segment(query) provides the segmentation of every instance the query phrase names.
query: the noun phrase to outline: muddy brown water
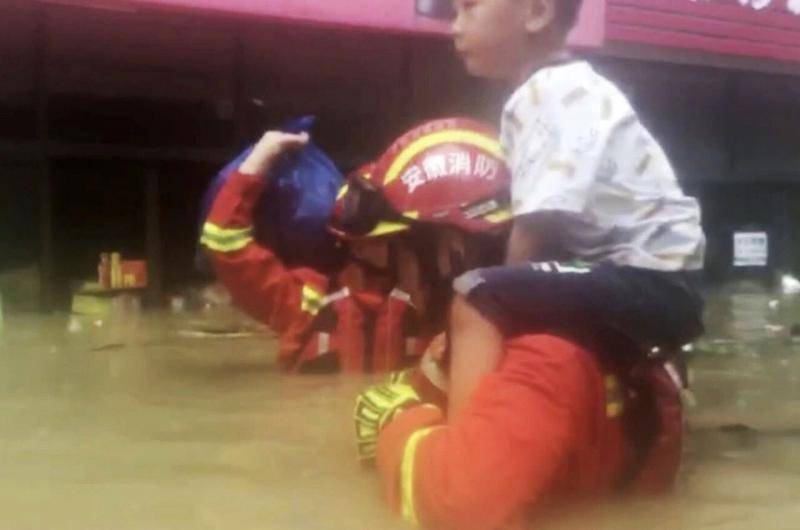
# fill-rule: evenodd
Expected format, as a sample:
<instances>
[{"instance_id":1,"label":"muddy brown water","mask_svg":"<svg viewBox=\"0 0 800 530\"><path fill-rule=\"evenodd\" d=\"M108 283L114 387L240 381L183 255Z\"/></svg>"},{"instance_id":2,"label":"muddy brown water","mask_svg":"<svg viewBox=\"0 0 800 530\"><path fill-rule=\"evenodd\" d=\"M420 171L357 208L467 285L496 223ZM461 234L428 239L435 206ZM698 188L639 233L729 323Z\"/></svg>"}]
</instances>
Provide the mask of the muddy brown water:
<instances>
[{"instance_id":1,"label":"muddy brown water","mask_svg":"<svg viewBox=\"0 0 800 530\"><path fill-rule=\"evenodd\" d=\"M274 342L267 333L231 338L184 336L177 331L191 326L192 317L160 314L113 326L89 326L74 334L66 330L66 316L7 316L0 344L0 529L148 529L304 529L351 530L407 528L389 515L380 499L375 474L360 467L354 459L351 416L353 395L370 380L362 377L288 377L278 372L274 363ZM678 493L667 499L615 503L563 513L537 527L552 529L800 529L800 357L785 339L772 355L736 354L699 356L693 362L694 386L698 405L691 410L691 433Z\"/></svg>"}]
</instances>

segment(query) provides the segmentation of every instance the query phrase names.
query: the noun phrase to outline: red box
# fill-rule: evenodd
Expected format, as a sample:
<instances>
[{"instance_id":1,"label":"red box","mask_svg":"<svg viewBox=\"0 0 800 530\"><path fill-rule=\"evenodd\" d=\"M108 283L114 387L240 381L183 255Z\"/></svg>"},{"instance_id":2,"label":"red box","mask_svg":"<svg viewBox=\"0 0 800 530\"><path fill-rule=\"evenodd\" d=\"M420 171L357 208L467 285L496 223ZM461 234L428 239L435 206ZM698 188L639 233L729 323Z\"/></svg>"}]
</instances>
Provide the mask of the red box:
<instances>
[{"instance_id":1,"label":"red box","mask_svg":"<svg viewBox=\"0 0 800 530\"><path fill-rule=\"evenodd\" d=\"M98 265L98 282L103 290L133 289L142 289L147 287L148 281L148 269L146 260L122 260L119 253L103 253L100 257L100 261Z\"/></svg>"},{"instance_id":2,"label":"red box","mask_svg":"<svg viewBox=\"0 0 800 530\"><path fill-rule=\"evenodd\" d=\"M147 262L143 260L124 260L120 262L122 284L120 287L127 289L147 288L148 281L147 266Z\"/></svg>"}]
</instances>

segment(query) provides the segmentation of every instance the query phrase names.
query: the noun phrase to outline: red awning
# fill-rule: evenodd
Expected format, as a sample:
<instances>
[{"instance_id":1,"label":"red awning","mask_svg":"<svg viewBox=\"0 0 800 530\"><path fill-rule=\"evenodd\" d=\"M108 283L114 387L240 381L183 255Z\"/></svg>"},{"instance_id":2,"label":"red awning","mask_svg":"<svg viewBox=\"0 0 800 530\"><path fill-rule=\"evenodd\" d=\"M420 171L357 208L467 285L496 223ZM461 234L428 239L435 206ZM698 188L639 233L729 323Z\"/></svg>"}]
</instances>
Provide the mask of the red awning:
<instances>
[{"instance_id":1,"label":"red awning","mask_svg":"<svg viewBox=\"0 0 800 530\"><path fill-rule=\"evenodd\" d=\"M687 0L608 0L608 12L607 39L611 41L648 44L668 48L679 48L724 54L775 59L785 61L800 62L800 0L716 0L712 2Z\"/></svg>"},{"instance_id":2,"label":"red awning","mask_svg":"<svg viewBox=\"0 0 800 530\"><path fill-rule=\"evenodd\" d=\"M109 9L133 10L154 8L245 16L337 26L353 27L389 31L428 34L448 34L448 23L416 15L416 0L45 0L51 3L76 5ZM606 0L588 0L581 21L571 37L572 44L581 47L599 47L603 44L604 26L604 7Z\"/></svg>"}]
</instances>

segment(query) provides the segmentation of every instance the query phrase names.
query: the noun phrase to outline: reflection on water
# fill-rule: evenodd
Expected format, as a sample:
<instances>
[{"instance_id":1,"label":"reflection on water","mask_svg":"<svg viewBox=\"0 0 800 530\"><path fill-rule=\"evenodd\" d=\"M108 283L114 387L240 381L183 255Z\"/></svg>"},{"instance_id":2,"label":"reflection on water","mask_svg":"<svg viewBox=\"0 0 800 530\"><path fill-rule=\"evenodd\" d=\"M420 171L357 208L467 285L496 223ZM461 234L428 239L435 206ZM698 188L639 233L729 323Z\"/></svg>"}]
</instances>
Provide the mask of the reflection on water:
<instances>
[{"instance_id":1,"label":"reflection on water","mask_svg":"<svg viewBox=\"0 0 800 530\"><path fill-rule=\"evenodd\" d=\"M367 378L281 376L273 364L274 343L265 334L234 338L201 338L176 332L189 324L189 316L149 316L136 325L85 329L79 333L67 333L65 317L7 316L0 356L0 528L119 529L330 529L405 528L388 516L380 498L375 475L357 466L352 446L352 398ZM610 505L561 515L543 527L555 529L797 529L800 511L800 361L787 339L769 355L703 355L693 361L694 383L699 405L692 412L692 431L679 493L671 499Z\"/></svg>"}]
</instances>

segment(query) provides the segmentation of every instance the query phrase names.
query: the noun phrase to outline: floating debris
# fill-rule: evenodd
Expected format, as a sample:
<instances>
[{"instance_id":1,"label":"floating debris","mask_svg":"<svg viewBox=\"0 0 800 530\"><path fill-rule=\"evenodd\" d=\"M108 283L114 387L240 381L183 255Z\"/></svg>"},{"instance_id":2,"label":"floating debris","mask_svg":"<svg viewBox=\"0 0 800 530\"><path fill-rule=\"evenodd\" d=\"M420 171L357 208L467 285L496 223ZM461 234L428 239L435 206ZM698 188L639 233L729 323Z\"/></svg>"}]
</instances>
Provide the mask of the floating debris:
<instances>
[{"instance_id":1,"label":"floating debris","mask_svg":"<svg viewBox=\"0 0 800 530\"><path fill-rule=\"evenodd\" d=\"M786 274L781 277L781 288L783 293L788 295L800 293L800 280L793 276L794 275Z\"/></svg>"},{"instance_id":2,"label":"floating debris","mask_svg":"<svg viewBox=\"0 0 800 530\"><path fill-rule=\"evenodd\" d=\"M771 310L775 310L779 309L780 305L780 301L776 299L774 299L769 301L768 306Z\"/></svg>"},{"instance_id":3,"label":"floating debris","mask_svg":"<svg viewBox=\"0 0 800 530\"><path fill-rule=\"evenodd\" d=\"M67 326L67 332L74 334L79 333L83 331L83 326L80 318L75 315L71 315L68 321Z\"/></svg>"},{"instance_id":4,"label":"floating debris","mask_svg":"<svg viewBox=\"0 0 800 530\"><path fill-rule=\"evenodd\" d=\"M185 311L186 305L186 301L184 297L180 296L174 296L170 298L170 308L173 313L181 313Z\"/></svg>"}]
</instances>

